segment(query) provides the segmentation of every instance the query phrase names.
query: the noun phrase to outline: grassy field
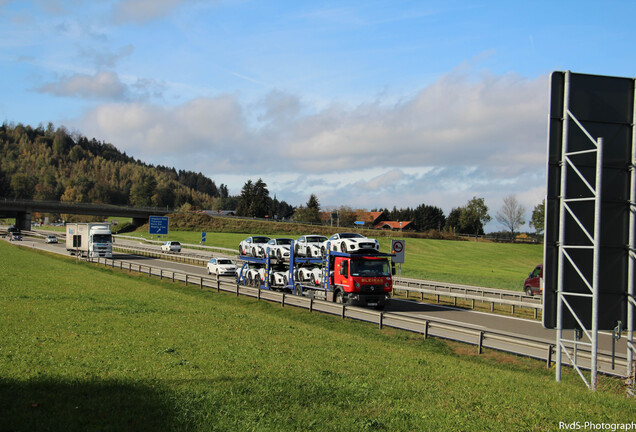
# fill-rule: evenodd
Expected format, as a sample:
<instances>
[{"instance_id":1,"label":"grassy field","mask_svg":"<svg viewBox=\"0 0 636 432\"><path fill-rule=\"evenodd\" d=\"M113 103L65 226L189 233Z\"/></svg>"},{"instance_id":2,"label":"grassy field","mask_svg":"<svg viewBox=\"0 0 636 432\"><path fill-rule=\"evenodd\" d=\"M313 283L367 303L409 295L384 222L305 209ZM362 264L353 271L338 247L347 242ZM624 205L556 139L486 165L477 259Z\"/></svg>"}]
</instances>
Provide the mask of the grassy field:
<instances>
[{"instance_id":1,"label":"grassy field","mask_svg":"<svg viewBox=\"0 0 636 432\"><path fill-rule=\"evenodd\" d=\"M388 329L380 331L375 326L229 295L206 292L47 255L0 242L0 400L0 430L101 430L336 431L558 430L560 422L584 421L618 423L633 421L634 401L626 398L621 381L601 376L598 391L591 393L573 372L567 370L561 383L554 382L554 373L540 362L492 352L477 356L474 348Z\"/></svg>"},{"instance_id":2,"label":"grassy field","mask_svg":"<svg viewBox=\"0 0 636 432\"><path fill-rule=\"evenodd\" d=\"M383 252L389 252L392 239L404 239L406 246L405 262L402 266L402 276L436 281L515 290L522 290L522 285L529 272L543 260L543 246L536 244L515 244L410 238L396 237L379 237ZM244 233L207 232L206 245L237 249L239 242L248 236ZM201 231L170 231L169 239L191 244L201 244ZM149 239L158 237L149 235L145 227L132 234ZM289 237L290 234L271 233L270 237ZM291 237L296 238L300 234Z\"/></svg>"}]
</instances>

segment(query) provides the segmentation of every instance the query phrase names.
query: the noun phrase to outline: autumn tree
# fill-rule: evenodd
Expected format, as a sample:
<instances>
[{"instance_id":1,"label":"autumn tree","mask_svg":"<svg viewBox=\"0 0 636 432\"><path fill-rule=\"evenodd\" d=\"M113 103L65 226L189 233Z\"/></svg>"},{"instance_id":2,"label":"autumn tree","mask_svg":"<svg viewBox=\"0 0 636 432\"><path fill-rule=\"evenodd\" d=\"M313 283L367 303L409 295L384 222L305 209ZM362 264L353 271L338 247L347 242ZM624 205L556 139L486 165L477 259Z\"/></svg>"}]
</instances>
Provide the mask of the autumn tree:
<instances>
[{"instance_id":1,"label":"autumn tree","mask_svg":"<svg viewBox=\"0 0 636 432\"><path fill-rule=\"evenodd\" d=\"M519 203L514 195L509 195L503 199L504 202L502 207L496 215L496 220L503 225L510 231L513 240L514 242L515 234L518 230L525 222L523 216L525 212L525 208Z\"/></svg>"}]
</instances>

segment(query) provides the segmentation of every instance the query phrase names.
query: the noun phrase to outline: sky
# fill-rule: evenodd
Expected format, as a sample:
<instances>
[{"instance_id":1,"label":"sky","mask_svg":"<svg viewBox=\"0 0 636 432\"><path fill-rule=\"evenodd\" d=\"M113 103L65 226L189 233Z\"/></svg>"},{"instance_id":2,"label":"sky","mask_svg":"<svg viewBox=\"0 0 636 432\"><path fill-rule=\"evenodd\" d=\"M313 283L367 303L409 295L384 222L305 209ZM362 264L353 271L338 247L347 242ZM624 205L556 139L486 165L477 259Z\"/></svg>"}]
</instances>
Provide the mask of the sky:
<instances>
[{"instance_id":1,"label":"sky","mask_svg":"<svg viewBox=\"0 0 636 432\"><path fill-rule=\"evenodd\" d=\"M422 1L130 0L0 0L0 121L34 126L52 124L113 145L127 154L148 163L201 172L237 195L247 180L264 179L271 194L293 205L303 205L314 192L323 208L346 206L365 209L415 207L424 203L442 208L446 214L477 196L484 198L493 218L486 231L504 229L494 219L506 196L514 195L525 208L526 221L545 195L547 130L550 72L561 71L627 77L636 77L635 1L502 1Z\"/></svg>"}]
</instances>

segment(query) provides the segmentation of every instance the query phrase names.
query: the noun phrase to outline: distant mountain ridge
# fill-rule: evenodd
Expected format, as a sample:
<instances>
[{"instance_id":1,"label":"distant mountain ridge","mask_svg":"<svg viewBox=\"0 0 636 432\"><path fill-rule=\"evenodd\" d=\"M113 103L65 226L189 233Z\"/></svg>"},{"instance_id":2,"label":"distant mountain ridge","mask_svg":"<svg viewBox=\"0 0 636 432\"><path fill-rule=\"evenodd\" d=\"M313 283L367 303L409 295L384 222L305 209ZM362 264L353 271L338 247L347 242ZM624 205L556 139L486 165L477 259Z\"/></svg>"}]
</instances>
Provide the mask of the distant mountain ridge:
<instances>
[{"instance_id":1,"label":"distant mountain ridge","mask_svg":"<svg viewBox=\"0 0 636 432\"><path fill-rule=\"evenodd\" d=\"M87 138L75 133L71 134L63 126L55 129L50 122L46 128L3 123L0 128L0 197L21 199L56 200L71 202L100 203L146 207L157 207L173 209L189 204L197 208L212 208L216 199L222 194L227 194L227 188L224 184L217 188L214 181L202 174L163 166L154 166L135 159L118 150L114 145Z\"/></svg>"}]
</instances>

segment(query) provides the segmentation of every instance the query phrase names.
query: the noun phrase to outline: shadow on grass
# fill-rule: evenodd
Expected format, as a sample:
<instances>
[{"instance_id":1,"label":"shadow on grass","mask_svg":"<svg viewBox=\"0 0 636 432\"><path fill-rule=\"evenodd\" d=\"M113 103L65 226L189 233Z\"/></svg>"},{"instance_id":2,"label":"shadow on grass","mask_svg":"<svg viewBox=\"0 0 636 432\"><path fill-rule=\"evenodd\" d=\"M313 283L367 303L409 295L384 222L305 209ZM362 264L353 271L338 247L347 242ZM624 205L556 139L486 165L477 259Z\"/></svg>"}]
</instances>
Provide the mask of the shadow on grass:
<instances>
[{"instance_id":1,"label":"shadow on grass","mask_svg":"<svg viewBox=\"0 0 636 432\"><path fill-rule=\"evenodd\" d=\"M60 381L50 378L34 381L18 381L0 378L0 431L62 431L110 430L114 431L161 430L175 429L175 424L171 422L175 417L169 395L145 384L99 381Z\"/></svg>"}]
</instances>

